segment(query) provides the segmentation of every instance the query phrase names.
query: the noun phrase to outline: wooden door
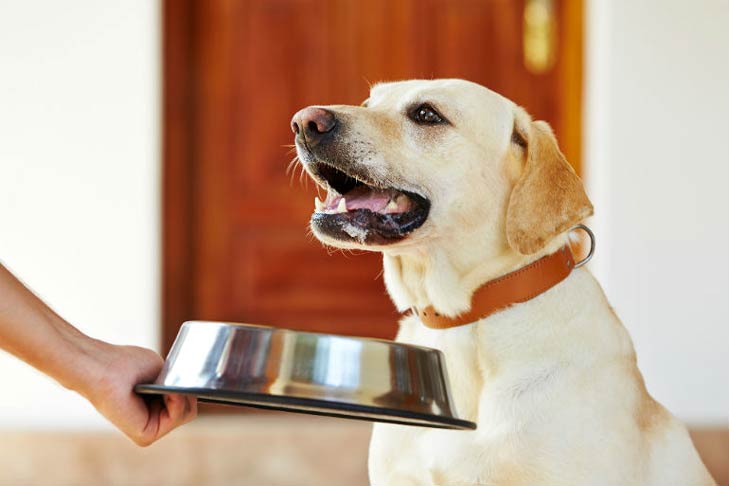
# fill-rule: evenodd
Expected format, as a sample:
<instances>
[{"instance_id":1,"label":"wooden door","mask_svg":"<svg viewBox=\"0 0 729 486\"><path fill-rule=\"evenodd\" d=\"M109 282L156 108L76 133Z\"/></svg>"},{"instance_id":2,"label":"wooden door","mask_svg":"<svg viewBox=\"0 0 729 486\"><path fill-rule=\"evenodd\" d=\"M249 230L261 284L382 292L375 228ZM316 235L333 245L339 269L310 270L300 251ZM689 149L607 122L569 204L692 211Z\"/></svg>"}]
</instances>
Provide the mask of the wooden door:
<instances>
[{"instance_id":1,"label":"wooden door","mask_svg":"<svg viewBox=\"0 0 729 486\"><path fill-rule=\"evenodd\" d=\"M556 9L556 53L554 66L539 74L526 69L523 54L524 0L242 0L164 1L164 346L169 347L183 319L204 319L259 323L299 329L392 338L398 317L384 290L379 254L328 252L306 232L315 194L313 183L300 184L298 174L286 174L293 138L288 122L295 111L310 104L358 103L367 97L369 82L413 78L461 77L486 85L525 106L528 111L552 124L570 161L579 168L581 40L581 1L539 1Z\"/></svg>"}]
</instances>

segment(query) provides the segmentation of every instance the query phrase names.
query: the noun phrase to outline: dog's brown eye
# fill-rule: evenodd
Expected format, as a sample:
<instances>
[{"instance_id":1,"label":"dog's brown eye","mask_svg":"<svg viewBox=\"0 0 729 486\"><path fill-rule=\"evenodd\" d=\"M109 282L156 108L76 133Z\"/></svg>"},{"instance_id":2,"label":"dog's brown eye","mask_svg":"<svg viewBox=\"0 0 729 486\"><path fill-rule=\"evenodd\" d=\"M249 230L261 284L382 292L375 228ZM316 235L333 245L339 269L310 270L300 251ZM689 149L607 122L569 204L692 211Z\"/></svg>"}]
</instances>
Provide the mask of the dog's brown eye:
<instances>
[{"instance_id":1,"label":"dog's brown eye","mask_svg":"<svg viewBox=\"0 0 729 486\"><path fill-rule=\"evenodd\" d=\"M444 120L440 114L427 104L424 104L419 106L412 112L411 117L415 122L422 124L439 124L444 123Z\"/></svg>"}]
</instances>

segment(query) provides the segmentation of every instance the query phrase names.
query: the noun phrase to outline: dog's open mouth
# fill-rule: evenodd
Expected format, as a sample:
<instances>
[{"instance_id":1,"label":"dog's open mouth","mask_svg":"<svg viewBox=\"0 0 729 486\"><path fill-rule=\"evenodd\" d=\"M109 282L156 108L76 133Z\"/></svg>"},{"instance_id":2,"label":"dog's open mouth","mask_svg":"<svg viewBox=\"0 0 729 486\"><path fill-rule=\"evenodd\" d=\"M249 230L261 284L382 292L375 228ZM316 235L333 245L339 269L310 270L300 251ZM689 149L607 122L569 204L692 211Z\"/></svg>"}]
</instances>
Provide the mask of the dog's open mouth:
<instances>
[{"instance_id":1,"label":"dog's open mouth","mask_svg":"<svg viewBox=\"0 0 729 486\"><path fill-rule=\"evenodd\" d=\"M359 243L380 245L393 243L401 240L423 224L427 218L430 206L427 199L415 193L390 187L382 187L371 181L364 182L362 175L353 176L326 163L314 162L307 167L316 181L327 189L327 198L322 202L319 198L315 198L315 211L311 221L314 229L338 240L354 240Z\"/></svg>"}]
</instances>

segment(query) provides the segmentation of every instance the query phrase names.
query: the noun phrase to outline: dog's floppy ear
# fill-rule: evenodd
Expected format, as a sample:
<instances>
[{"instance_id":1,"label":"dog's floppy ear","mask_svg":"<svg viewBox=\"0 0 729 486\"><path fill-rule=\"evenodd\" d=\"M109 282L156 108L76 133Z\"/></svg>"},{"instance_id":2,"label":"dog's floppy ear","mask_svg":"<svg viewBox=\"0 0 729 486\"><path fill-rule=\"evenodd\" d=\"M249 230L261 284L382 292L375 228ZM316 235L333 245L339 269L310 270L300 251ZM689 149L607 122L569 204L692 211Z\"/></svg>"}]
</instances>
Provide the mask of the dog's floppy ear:
<instances>
[{"instance_id":1,"label":"dog's floppy ear","mask_svg":"<svg viewBox=\"0 0 729 486\"><path fill-rule=\"evenodd\" d=\"M540 121L530 123L528 135L517 134L522 143L526 137L526 165L511 194L506 217L506 232L509 245L521 254L533 254L540 250L554 237L570 228L592 214L593 208L585 192L581 181L558 148L556 140L548 124Z\"/></svg>"}]
</instances>

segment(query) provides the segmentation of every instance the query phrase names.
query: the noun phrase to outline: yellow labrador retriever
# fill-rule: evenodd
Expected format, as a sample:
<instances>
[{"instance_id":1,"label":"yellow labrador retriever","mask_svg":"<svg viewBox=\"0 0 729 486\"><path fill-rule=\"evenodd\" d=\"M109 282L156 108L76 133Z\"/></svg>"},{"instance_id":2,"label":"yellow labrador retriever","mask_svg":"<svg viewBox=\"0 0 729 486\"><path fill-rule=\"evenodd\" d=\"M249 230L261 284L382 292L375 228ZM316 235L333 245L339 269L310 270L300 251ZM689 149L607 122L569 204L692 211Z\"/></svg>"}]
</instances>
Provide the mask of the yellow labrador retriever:
<instances>
[{"instance_id":1,"label":"yellow labrador retriever","mask_svg":"<svg viewBox=\"0 0 729 486\"><path fill-rule=\"evenodd\" d=\"M576 267L568 246L569 230L593 212L581 183L561 153L547 123L531 120L526 112L507 99L479 85L461 80L412 81L375 85L363 106L306 107L295 115L292 122L299 157L308 173L328 192L325 201L316 200L311 226L315 235L326 245L383 252L386 289L399 310L411 312L401 320L397 341L438 348L444 352L458 414L479 424L476 431L452 431L383 424L375 424L370 446L369 471L373 485L540 485L615 485L696 486L714 484L696 452L684 426L647 393L630 338L588 269Z\"/></svg>"}]
</instances>

